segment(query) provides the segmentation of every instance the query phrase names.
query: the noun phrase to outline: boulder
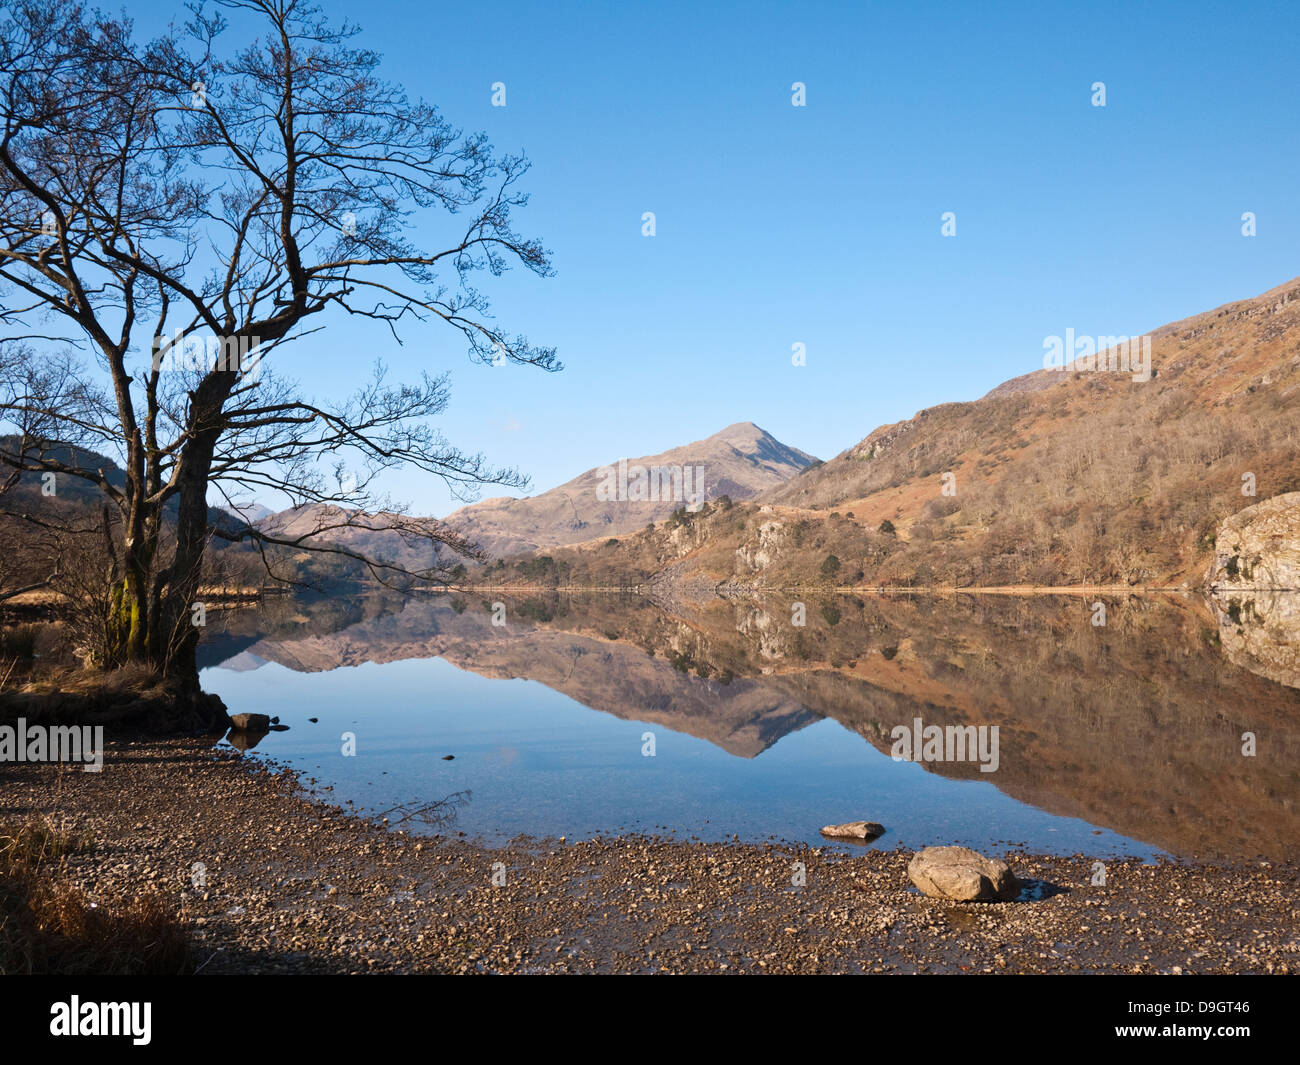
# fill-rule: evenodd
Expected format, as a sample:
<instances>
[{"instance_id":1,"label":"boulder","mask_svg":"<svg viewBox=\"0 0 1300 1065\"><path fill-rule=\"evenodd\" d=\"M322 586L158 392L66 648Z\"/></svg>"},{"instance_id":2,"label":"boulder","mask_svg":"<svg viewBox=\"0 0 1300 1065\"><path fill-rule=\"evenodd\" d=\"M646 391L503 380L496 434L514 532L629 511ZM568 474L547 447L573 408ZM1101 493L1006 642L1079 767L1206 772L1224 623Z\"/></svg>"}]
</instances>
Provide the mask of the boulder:
<instances>
[{"instance_id":1,"label":"boulder","mask_svg":"<svg viewBox=\"0 0 1300 1065\"><path fill-rule=\"evenodd\" d=\"M857 821L840 824L827 825L820 830L823 835L834 838L845 838L861 840L872 840L883 834L885 830L881 824L868 821Z\"/></svg>"},{"instance_id":2,"label":"boulder","mask_svg":"<svg viewBox=\"0 0 1300 1065\"><path fill-rule=\"evenodd\" d=\"M231 725L235 730L255 732L269 732L272 722L268 715L255 713L238 713L230 716Z\"/></svg>"},{"instance_id":3,"label":"boulder","mask_svg":"<svg viewBox=\"0 0 1300 1065\"><path fill-rule=\"evenodd\" d=\"M1012 901L1019 895L1022 886L1007 864L1000 860L987 858L968 848L956 846L928 847L914 855L908 867L908 874L914 884L927 896L962 901Z\"/></svg>"}]
</instances>

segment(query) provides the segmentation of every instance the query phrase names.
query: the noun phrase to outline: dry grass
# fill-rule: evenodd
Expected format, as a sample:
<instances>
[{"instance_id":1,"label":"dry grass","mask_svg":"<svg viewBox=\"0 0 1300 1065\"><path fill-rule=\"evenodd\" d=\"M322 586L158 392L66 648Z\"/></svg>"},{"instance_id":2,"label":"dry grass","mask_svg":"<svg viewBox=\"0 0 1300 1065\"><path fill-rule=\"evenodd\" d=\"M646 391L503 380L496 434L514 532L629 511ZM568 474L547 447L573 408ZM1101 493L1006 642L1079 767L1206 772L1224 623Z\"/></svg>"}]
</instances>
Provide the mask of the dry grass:
<instances>
[{"instance_id":1,"label":"dry grass","mask_svg":"<svg viewBox=\"0 0 1300 1065\"><path fill-rule=\"evenodd\" d=\"M31 678L21 689L26 694L51 694L92 695L104 699L132 695L146 695L157 691L160 683L158 675L147 667L138 665L129 665L115 670L102 670L78 667L52 667Z\"/></svg>"},{"instance_id":2,"label":"dry grass","mask_svg":"<svg viewBox=\"0 0 1300 1065\"><path fill-rule=\"evenodd\" d=\"M0 826L0 974L121 975L174 975L193 971L193 955L187 931L170 901L152 888L127 898L90 901L81 889L59 882L67 857L94 852L93 839L62 830L47 819L34 819L17 824Z\"/></svg>"}]
</instances>

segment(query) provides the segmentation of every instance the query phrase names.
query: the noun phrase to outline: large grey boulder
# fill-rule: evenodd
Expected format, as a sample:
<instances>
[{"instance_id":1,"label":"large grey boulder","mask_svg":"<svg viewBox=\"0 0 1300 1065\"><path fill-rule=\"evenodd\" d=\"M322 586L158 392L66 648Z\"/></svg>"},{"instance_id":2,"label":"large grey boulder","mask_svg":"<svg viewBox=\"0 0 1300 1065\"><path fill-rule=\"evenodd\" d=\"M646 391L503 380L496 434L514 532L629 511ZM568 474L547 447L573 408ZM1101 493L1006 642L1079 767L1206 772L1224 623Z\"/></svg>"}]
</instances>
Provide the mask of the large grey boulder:
<instances>
[{"instance_id":1,"label":"large grey boulder","mask_svg":"<svg viewBox=\"0 0 1300 1065\"><path fill-rule=\"evenodd\" d=\"M1021 885L1007 864L1000 860L987 858L968 848L956 846L928 847L914 855L907 872L914 884L928 896L960 901L1012 901L1019 895Z\"/></svg>"}]
</instances>

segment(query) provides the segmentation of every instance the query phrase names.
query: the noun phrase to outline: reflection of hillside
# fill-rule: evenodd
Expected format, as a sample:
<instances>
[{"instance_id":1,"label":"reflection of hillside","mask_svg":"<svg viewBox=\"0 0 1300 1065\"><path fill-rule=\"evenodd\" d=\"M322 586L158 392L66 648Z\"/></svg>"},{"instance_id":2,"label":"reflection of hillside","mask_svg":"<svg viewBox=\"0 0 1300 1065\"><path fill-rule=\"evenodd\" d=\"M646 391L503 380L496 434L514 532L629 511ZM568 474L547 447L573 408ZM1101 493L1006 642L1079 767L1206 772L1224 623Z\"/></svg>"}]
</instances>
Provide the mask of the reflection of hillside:
<instances>
[{"instance_id":1,"label":"reflection of hillside","mask_svg":"<svg viewBox=\"0 0 1300 1065\"><path fill-rule=\"evenodd\" d=\"M1000 726L1002 764L996 774L982 775L974 764L926 766L942 775L990 780L1007 794L1056 814L1076 816L1179 853L1283 854L1300 841L1300 692L1233 667L1220 654L1216 626L1202 607L1175 600L1111 602L1107 627L1092 626L1089 603L1078 599L920 598L836 599L825 612L809 603L806 629L790 626L791 604L741 602L721 608L706 629L723 634L712 642L745 645L720 652L728 663L747 653L776 690L858 732L884 753L890 751L890 730L919 716L928 724L984 724ZM1250 730L1259 740L1255 757L1242 756L1242 734Z\"/></svg>"},{"instance_id":2,"label":"reflection of hillside","mask_svg":"<svg viewBox=\"0 0 1300 1065\"><path fill-rule=\"evenodd\" d=\"M210 612L197 655L200 670L223 663L228 669L230 660L267 637L284 640L315 634L332 634L381 614L402 608L404 600L382 595L356 594L302 597L268 597L255 609L239 609ZM253 668L253 663L245 660L241 668Z\"/></svg>"},{"instance_id":3,"label":"reflection of hillside","mask_svg":"<svg viewBox=\"0 0 1300 1065\"><path fill-rule=\"evenodd\" d=\"M985 776L973 765L928 764L944 776L986 779L1014 797L1059 815L1077 816L1177 853L1283 854L1300 842L1300 692L1234 667L1221 653L1215 621L1202 608L1178 601L1111 602L1105 628L1090 624L1090 603L1075 599L928 598L844 599L806 605L807 626L793 626L791 603L720 600L684 619L638 604L569 600L521 610L549 620L493 628L479 607L458 614L443 601L420 600L334 632L261 640L248 647L252 654L301 670L437 655L484 676L536 679L593 708L627 719L648 720L710 741L737 755L752 756L817 717L833 717L887 754L891 729L918 716L928 724L987 724L1001 727L1001 767ZM1241 735L1250 730L1259 740L1255 757L1241 755Z\"/></svg>"},{"instance_id":4,"label":"reflection of hillside","mask_svg":"<svg viewBox=\"0 0 1300 1065\"><path fill-rule=\"evenodd\" d=\"M440 656L463 669L491 678L529 678L561 692L583 704L625 719L653 722L706 740L737 756L753 757L785 735L818 718L767 685L754 680L706 681L685 675L665 661L629 644L514 622L504 628L493 627L484 612L455 613L444 601L410 601L400 612L383 615L330 634L257 641L247 652L303 673L367 663Z\"/></svg>"}]
</instances>

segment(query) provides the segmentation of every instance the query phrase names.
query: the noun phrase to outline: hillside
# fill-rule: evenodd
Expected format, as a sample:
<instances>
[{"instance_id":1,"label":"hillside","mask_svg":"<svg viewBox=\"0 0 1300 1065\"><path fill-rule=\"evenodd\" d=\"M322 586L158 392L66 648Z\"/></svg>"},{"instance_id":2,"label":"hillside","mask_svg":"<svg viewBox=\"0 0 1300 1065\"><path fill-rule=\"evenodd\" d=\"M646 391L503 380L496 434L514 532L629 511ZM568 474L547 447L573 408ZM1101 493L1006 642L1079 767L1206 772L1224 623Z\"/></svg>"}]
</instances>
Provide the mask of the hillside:
<instances>
[{"instance_id":1,"label":"hillside","mask_svg":"<svg viewBox=\"0 0 1300 1065\"><path fill-rule=\"evenodd\" d=\"M1151 332L1151 378L1137 382L1129 372L1085 369L1040 370L1007 382L974 402L943 404L877 430L839 455L733 509L716 508L640 534L611 549L564 552L573 579L599 582L618 572L634 584L661 574L748 585L940 584L977 585L1119 583L1199 586L1204 581L1219 523L1242 507L1300 488L1300 282L1293 281L1255 298L1232 303Z\"/></svg>"},{"instance_id":2,"label":"hillside","mask_svg":"<svg viewBox=\"0 0 1300 1065\"><path fill-rule=\"evenodd\" d=\"M404 515L371 514L330 504L316 503L289 509L260 518L254 524L259 531L278 540L299 542L321 552L312 557L304 547L295 557L303 565L310 559L318 567L346 569L355 577L365 577L365 567L345 555L332 553L335 548L413 573L418 573L458 562L460 557L437 541L442 525L435 519L412 518Z\"/></svg>"}]
</instances>

